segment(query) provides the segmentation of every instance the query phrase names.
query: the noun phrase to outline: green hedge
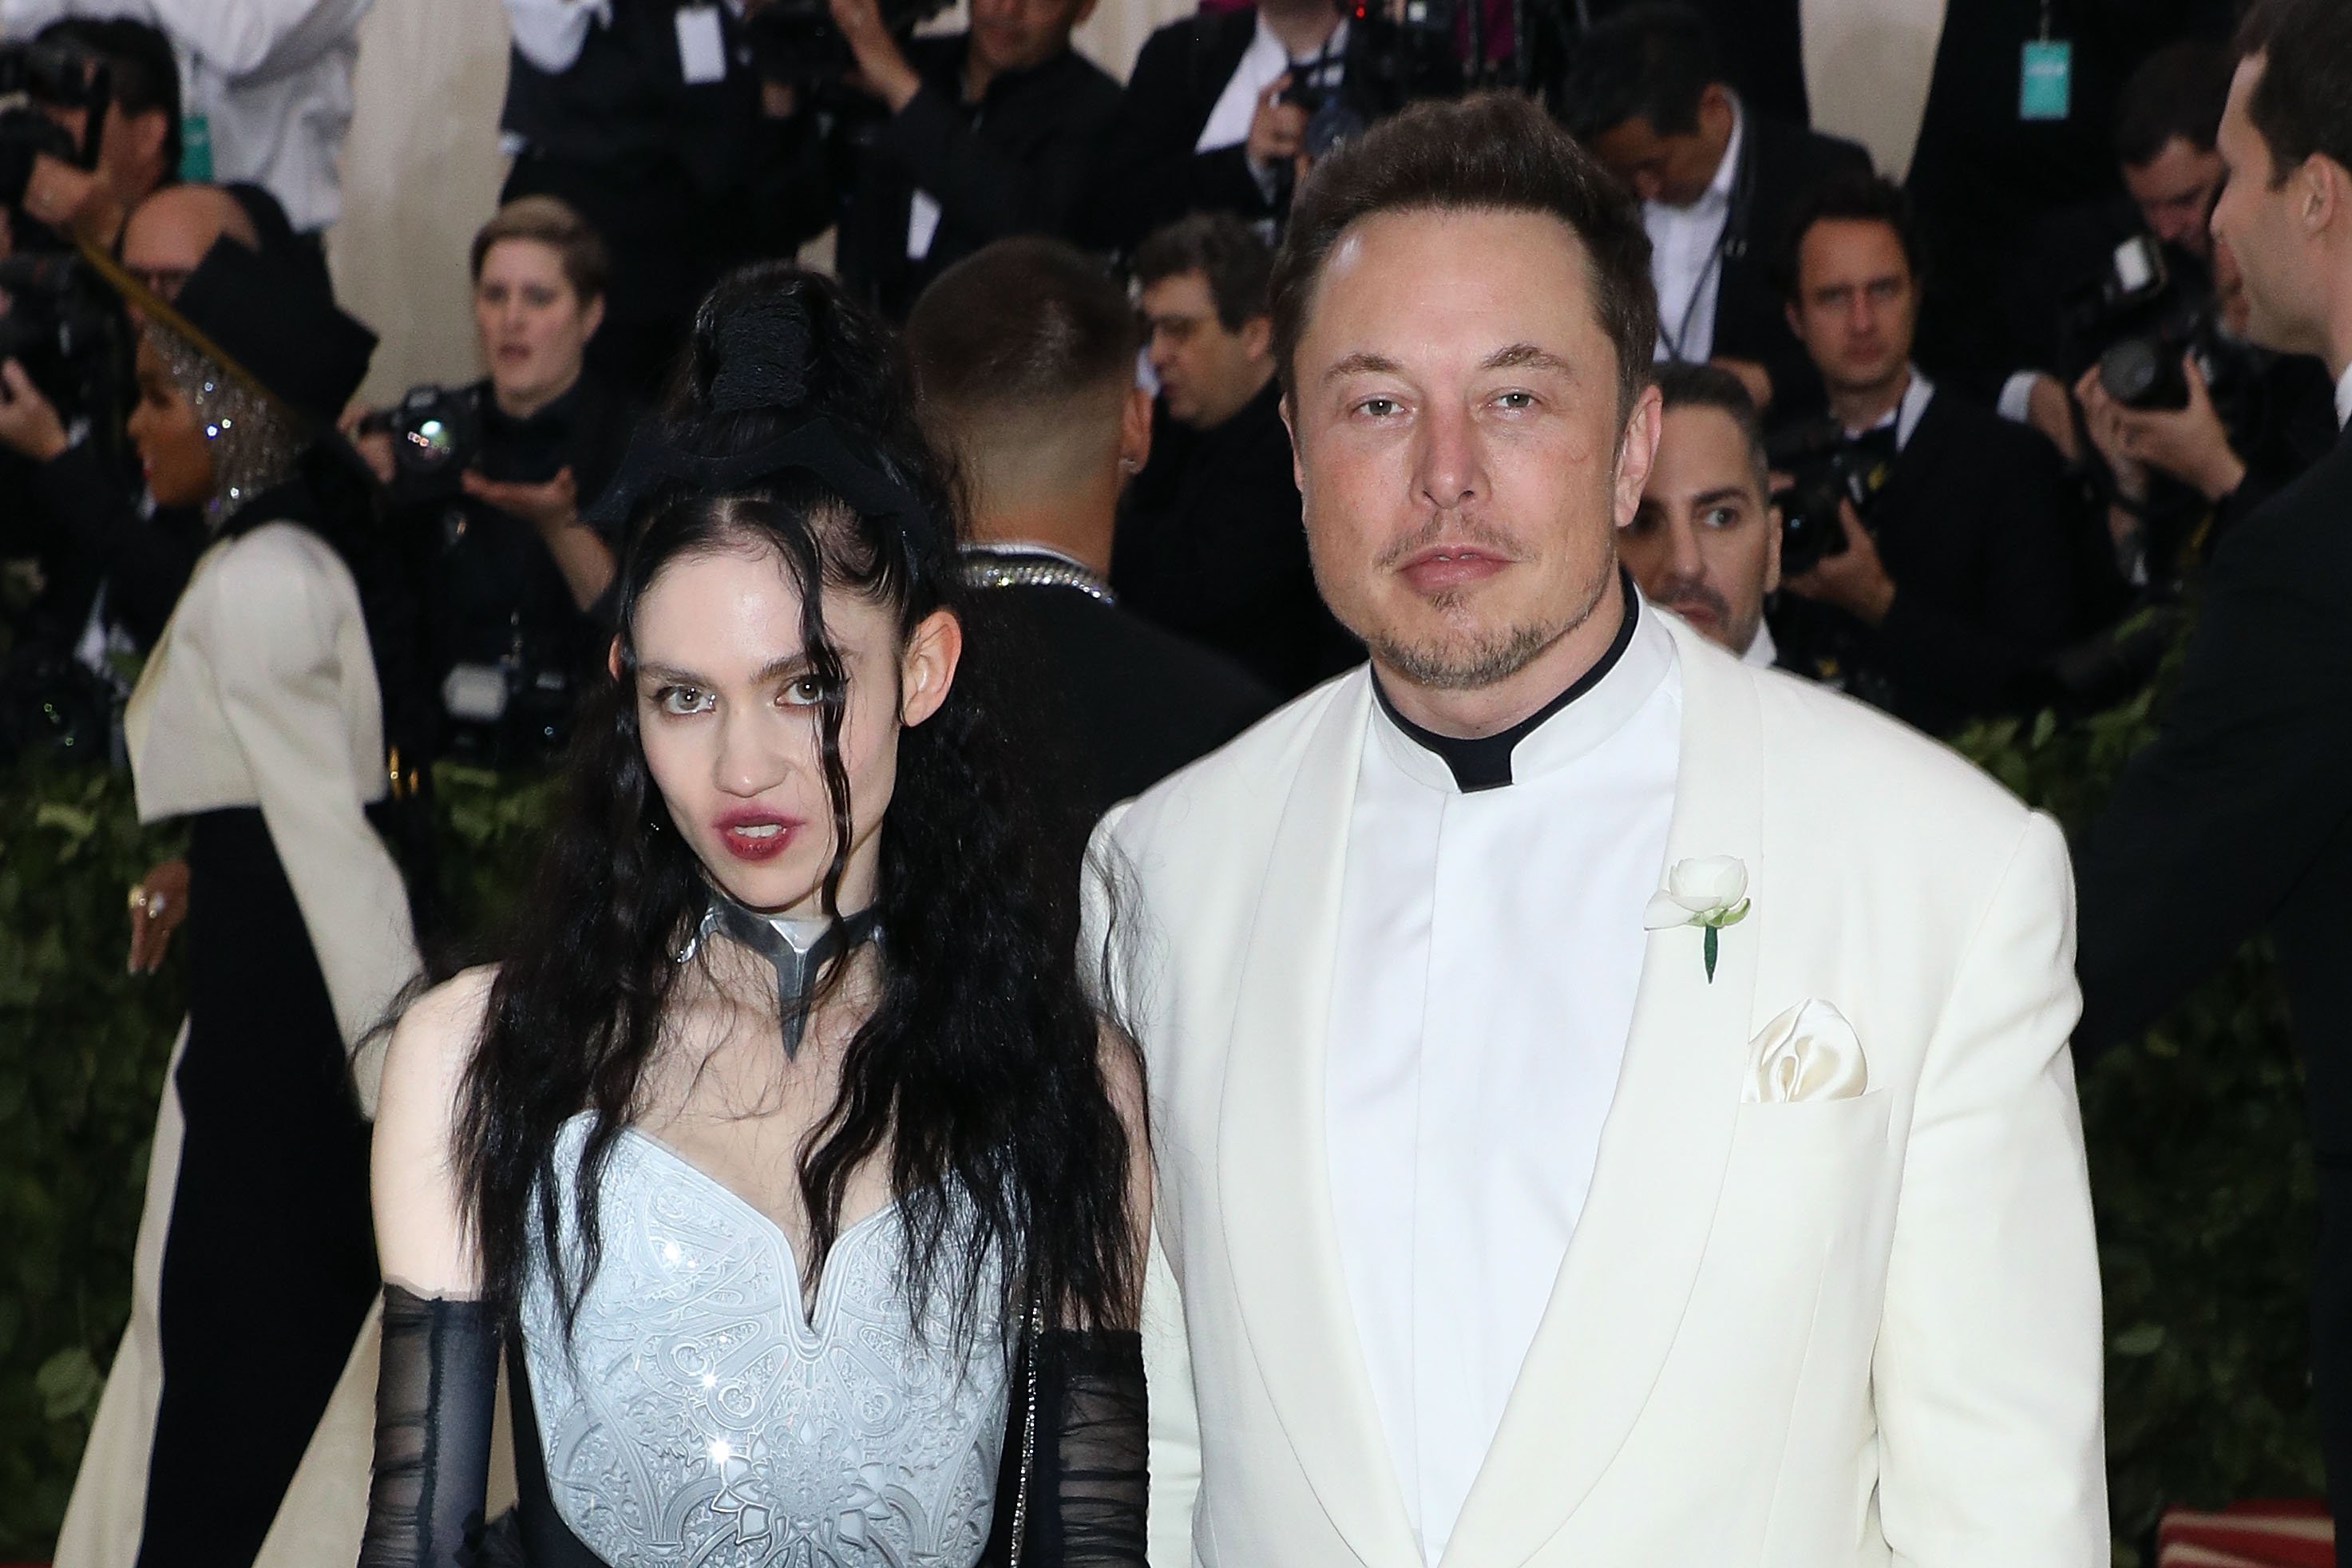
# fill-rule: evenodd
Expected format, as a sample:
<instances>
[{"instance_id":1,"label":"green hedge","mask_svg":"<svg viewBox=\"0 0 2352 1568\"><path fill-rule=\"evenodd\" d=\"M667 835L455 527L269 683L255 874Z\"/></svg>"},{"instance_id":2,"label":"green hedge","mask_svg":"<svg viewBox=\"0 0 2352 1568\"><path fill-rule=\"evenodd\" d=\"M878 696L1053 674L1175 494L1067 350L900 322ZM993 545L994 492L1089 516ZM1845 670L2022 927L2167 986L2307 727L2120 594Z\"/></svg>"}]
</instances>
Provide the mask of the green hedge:
<instances>
[{"instance_id":1,"label":"green hedge","mask_svg":"<svg viewBox=\"0 0 2352 1568\"><path fill-rule=\"evenodd\" d=\"M2132 1564L2161 1504L2320 1490L2321 1479L2305 1371L2305 1305L2313 1200L2298 1079L2266 955L2252 949L2139 1045L2112 1052L2083 1086L2108 1298L2110 1451L2118 1564ZM0 1559L47 1554L100 1384L127 1314L129 1266L158 1082L180 1012L174 971L135 981L123 973L124 889L172 841L137 826L120 776L50 773L0 784ZM548 788L446 766L436 775L445 886L457 927L481 930L514 894ZM2148 728L2145 701L2079 725L2000 723L1971 732L1961 748L2025 797L2079 826Z\"/></svg>"}]
</instances>

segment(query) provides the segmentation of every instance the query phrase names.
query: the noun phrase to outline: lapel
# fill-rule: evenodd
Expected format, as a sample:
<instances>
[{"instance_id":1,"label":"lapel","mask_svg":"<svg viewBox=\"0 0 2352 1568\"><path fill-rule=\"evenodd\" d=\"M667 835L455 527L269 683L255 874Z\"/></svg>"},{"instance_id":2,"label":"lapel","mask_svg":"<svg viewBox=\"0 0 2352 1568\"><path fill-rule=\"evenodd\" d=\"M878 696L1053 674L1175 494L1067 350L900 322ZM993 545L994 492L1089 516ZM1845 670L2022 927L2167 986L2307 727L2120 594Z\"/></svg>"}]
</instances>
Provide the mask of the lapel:
<instances>
[{"instance_id":1,"label":"lapel","mask_svg":"<svg viewBox=\"0 0 2352 1568\"><path fill-rule=\"evenodd\" d=\"M1348 1546L1370 1568L1420 1568L1420 1561L1369 1381L1339 1254L1325 1138L1326 1034L1349 819L1371 702L1369 675L1360 670L1318 721L1284 805L1239 980L1218 1141L1219 1181L1231 1266L1244 1331L1276 1415L1319 1502Z\"/></svg>"},{"instance_id":2,"label":"lapel","mask_svg":"<svg viewBox=\"0 0 2352 1568\"><path fill-rule=\"evenodd\" d=\"M1568 1521L1623 1443L1658 1377L1693 1288L1730 1152L1751 1021L1761 925L1771 919L1772 885L1761 856L1760 727L1752 675L1671 617L1663 617L1678 643L1685 703L1677 794L1669 833L1668 861L1730 854L1746 863L1754 906L1746 920L1724 931L1715 981L1705 979L1699 931L1685 926L1649 935L1620 1083L1605 1123L1591 1187L1549 1305L1444 1559L1445 1564L1517 1565L1530 1557Z\"/></svg>"}]
</instances>

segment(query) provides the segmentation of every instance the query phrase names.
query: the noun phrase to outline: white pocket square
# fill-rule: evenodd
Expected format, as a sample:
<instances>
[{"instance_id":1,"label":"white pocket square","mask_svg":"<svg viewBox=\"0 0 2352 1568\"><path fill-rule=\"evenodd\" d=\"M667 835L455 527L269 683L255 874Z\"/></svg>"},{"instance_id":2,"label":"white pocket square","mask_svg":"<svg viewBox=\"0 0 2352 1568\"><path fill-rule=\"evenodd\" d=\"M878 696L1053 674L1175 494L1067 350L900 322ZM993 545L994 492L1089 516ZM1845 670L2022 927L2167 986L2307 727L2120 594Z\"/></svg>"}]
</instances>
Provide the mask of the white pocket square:
<instances>
[{"instance_id":1,"label":"white pocket square","mask_svg":"<svg viewBox=\"0 0 2352 1568\"><path fill-rule=\"evenodd\" d=\"M1750 1044L1750 1068L1742 1094L1742 1104L1829 1100L1858 1097L1866 1091L1868 1077L1866 1062L1855 1030L1833 1005L1814 997L1791 1007L1773 1019Z\"/></svg>"}]
</instances>

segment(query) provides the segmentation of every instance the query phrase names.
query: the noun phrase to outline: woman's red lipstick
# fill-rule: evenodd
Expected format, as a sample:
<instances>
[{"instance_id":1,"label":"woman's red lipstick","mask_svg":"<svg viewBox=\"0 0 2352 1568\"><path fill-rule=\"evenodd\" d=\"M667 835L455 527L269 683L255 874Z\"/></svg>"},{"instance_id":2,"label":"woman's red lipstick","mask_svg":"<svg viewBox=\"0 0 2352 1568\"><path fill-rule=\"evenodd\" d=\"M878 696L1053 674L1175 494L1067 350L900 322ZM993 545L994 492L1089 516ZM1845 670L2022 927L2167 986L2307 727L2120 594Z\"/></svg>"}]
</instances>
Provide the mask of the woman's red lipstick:
<instances>
[{"instance_id":1,"label":"woman's red lipstick","mask_svg":"<svg viewBox=\"0 0 2352 1568\"><path fill-rule=\"evenodd\" d=\"M715 819L713 825L729 854L746 862L762 862L777 857L792 843L803 824L801 820L769 811L741 808Z\"/></svg>"}]
</instances>

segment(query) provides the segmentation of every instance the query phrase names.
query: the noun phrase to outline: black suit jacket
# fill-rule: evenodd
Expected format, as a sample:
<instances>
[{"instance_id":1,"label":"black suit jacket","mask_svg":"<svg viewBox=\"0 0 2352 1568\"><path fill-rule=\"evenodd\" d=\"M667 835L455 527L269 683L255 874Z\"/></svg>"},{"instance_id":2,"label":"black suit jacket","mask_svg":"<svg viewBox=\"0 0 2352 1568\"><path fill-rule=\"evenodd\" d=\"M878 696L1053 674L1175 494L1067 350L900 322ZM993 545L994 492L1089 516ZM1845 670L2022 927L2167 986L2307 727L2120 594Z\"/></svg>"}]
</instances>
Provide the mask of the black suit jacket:
<instances>
[{"instance_id":1,"label":"black suit jacket","mask_svg":"<svg viewBox=\"0 0 2352 1568\"><path fill-rule=\"evenodd\" d=\"M979 589L971 595L979 634L992 638L1014 691L1032 699L1016 720L1028 727L1046 756L1057 759L1084 824L1232 739L1276 707L1276 696L1234 664L1072 586L1044 584Z\"/></svg>"},{"instance_id":2,"label":"black suit jacket","mask_svg":"<svg viewBox=\"0 0 2352 1568\"><path fill-rule=\"evenodd\" d=\"M1725 255L1712 353L1717 356L1757 361L1772 375L1775 419L1818 411L1823 397L1819 374L1788 324L1780 268L1789 226L1798 204L1818 184L1837 174L1871 173L1870 155L1860 145L1751 111L1745 114L1739 167L1735 173L1731 217L1726 227Z\"/></svg>"},{"instance_id":3,"label":"black suit jacket","mask_svg":"<svg viewBox=\"0 0 2352 1568\"><path fill-rule=\"evenodd\" d=\"M1149 233L1195 211L1232 213L1252 220L1275 215L1276 209L1251 174L1241 144L1201 154L1193 148L1255 34L1257 13L1255 7L1182 18L1155 30L1142 47L1102 150L1082 219L1081 239L1102 248L1131 252Z\"/></svg>"},{"instance_id":4,"label":"black suit jacket","mask_svg":"<svg viewBox=\"0 0 2352 1568\"><path fill-rule=\"evenodd\" d=\"M1149 620L1226 656L1286 699L1361 660L1362 651L1330 616L1314 584L1288 441L1278 410L1279 384L1271 381L1243 410L1214 429L1196 432L1170 419L1163 401L1156 409L1151 458L1123 497L1113 559L1113 583L1128 607Z\"/></svg>"},{"instance_id":5,"label":"black suit jacket","mask_svg":"<svg viewBox=\"0 0 2352 1568\"><path fill-rule=\"evenodd\" d=\"M851 291L895 319L903 317L923 288L944 268L994 240L1024 233L1068 237L1094 154L1119 103L1119 86L1098 68L1069 49L1033 68L995 77L976 107L962 102L966 34L914 39L907 55L925 84L902 110L874 126L839 234L836 268ZM917 261L906 256L912 195L919 187L940 205L941 219L926 257Z\"/></svg>"},{"instance_id":6,"label":"black suit jacket","mask_svg":"<svg viewBox=\"0 0 2352 1568\"><path fill-rule=\"evenodd\" d=\"M2343 893L2352 871L2352 439L2340 439L2327 458L2231 531L2219 544L2203 582L2197 625L2157 740L2133 759L2077 852L2084 1014L2075 1044L2088 1055L2144 1028L2261 928L2274 931L2313 1104L2315 1148L2324 1164L2352 1165L2352 1046L2347 1046Z\"/></svg>"},{"instance_id":7,"label":"black suit jacket","mask_svg":"<svg viewBox=\"0 0 2352 1568\"><path fill-rule=\"evenodd\" d=\"M2057 454L2044 438L1946 391L1937 391L1870 510L1869 525L1896 594L1885 620L1874 629L1839 611L1783 594L1774 614L1775 634L1791 663L1820 676L1824 654L1853 679L1851 688L1929 733L1949 733L1970 717L2008 708L2024 700L2040 668L2077 629L2076 551L2078 521Z\"/></svg>"}]
</instances>

